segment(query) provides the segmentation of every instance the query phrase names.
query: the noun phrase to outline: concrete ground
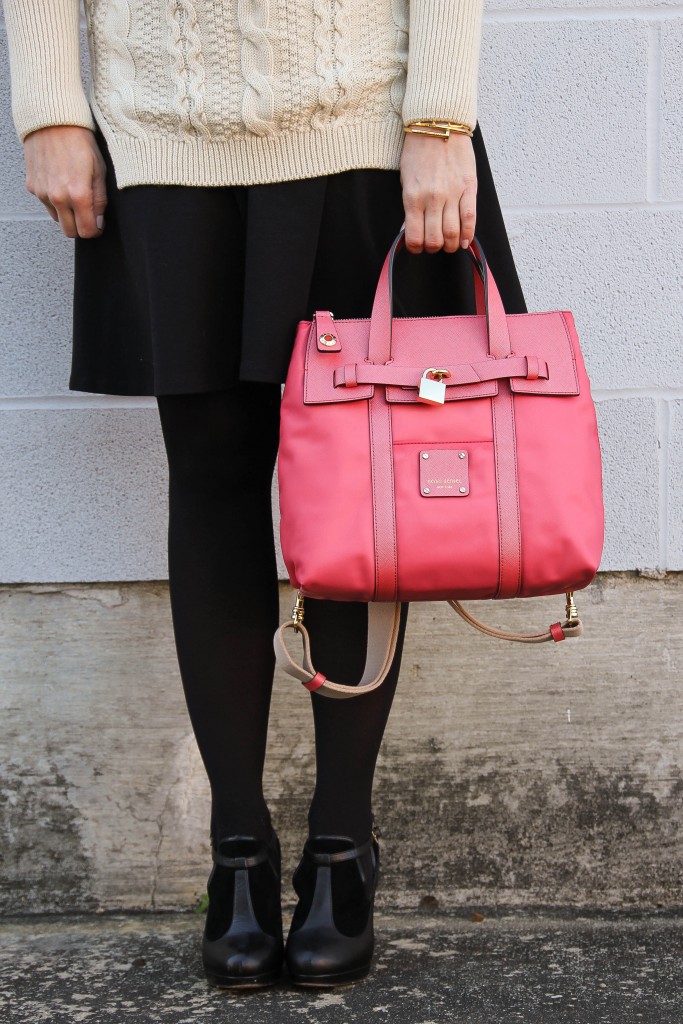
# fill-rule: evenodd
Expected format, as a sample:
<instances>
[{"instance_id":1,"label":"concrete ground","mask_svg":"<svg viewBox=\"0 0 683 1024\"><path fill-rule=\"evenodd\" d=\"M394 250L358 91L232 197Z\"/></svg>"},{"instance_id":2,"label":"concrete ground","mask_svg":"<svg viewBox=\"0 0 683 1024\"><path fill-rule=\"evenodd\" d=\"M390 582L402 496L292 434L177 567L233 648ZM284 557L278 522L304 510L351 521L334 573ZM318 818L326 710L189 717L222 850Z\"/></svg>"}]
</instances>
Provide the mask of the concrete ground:
<instances>
[{"instance_id":1,"label":"concrete ground","mask_svg":"<svg viewBox=\"0 0 683 1024\"><path fill-rule=\"evenodd\" d=\"M387 1021L409 1024L512 1024L521 1020L533 1024L681 1024L683 1014L683 917L660 911L650 914L564 915L519 912L475 922L467 915L376 915L377 945L373 971L366 980L328 991L295 989L285 978L275 987L241 996L210 988L203 978L200 954L201 917L196 914L117 915L4 919L0 925L0 1018L4 1024L69 1024L111 1021L175 1024L270 1024Z\"/></svg>"}]
</instances>

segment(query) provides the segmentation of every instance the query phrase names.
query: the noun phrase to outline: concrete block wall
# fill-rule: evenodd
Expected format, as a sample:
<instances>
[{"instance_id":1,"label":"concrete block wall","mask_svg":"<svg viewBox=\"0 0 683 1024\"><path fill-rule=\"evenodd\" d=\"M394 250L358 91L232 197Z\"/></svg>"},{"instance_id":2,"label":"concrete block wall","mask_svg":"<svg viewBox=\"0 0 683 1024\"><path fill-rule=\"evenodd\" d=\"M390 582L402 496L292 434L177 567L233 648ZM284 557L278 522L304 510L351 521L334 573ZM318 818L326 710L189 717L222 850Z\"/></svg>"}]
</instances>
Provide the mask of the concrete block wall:
<instances>
[{"instance_id":1,"label":"concrete block wall","mask_svg":"<svg viewBox=\"0 0 683 1024\"><path fill-rule=\"evenodd\" d=\"M382 907L460 910L475 906L683 907L683 689L683 573L652 580L629 573L601 573L579 599L587 631L578 641L529 646L490 640L465 625L445 604L411 604L400 678L375 776L372 806L383 831ZM188 721L177 671L166 585L157 583L0 586L0 914L38 911L190 908L203 892L210 865L207 782ZM292 904L291 874L300 855L315 778L311 699L297 682L276 673L266 759L265 794L283 845L284 899ZM472 613L515 632L542 626L560 617L563 599L551 597L490 607L491 602L470 602ZM291 592L282 585L281 616L291 609Z\"/></svg>"},{"instance_id":2,"label":"concrete block wall","mask_svg":"<svg viewBox=\"0 0 683 1024\"><path fill-rule=\"evenodd\" d=\"M529 308L573 310L597 404L604 461L606 540L601 569L683 569L683 539L676 504L683 472L680 441L675 435L683 389L683 2L624 2L488 0L481 63L479 117ZM72 246L24 187L22 153L11 123L7 61L2 55L0 63L0 433L6 451L0 475L4 524L0 544L1 582L138 580L166 577L164 459L154 400L89 396L68 392ZM83 74L87 76L87 51L83 46ZM4 31L0 25L0 50L5 50Z\"/></svg>"},{"instance_id":3,"label":"concrete block wall","mask_svg":"<svg viewBox=\"0 0 683 1024\"><path fill-rule=\"evenodd\" d=\"M600 574L580 599L588 630L580 642L535 648L498 643L466 629L442 604L412 607L401 682L378 764L374 805L385 832L383 906L456 908L471 905L683 905L681 801L683 600L683 494L683 2L488 0L484 30L479 117L529 308L573 310L592 384L603 452L606 540ZM208 869L208 789L185 710L174 652L166 577L166 467L154 400L69 393L71 244L24 189L22 152L11 125L6 58L0 53L0 738L0 912L189 907L201 893ZM276 678L265 786L290 872L298 855L315 771L307 694L281 676ZM471 609L505 629L539 628L562 614L556 598ZM282 585L283 615L291 597Z\"/></svg>"},{"instance_id":4,"label":"concrete block wall","mask_svg":"<svg viewBox=\"0 0 683 1024\"><path fill-rule=\"evenodd\" d=\"M676 428L683 388L683 102L683 3L621 2L496 0L488 3L482 55L480 118L529 309L569 307L574 313L596 403L604 461L606 539L601 568L682 569L680 482L683 471Z\"/></svg>"}]
</instances>

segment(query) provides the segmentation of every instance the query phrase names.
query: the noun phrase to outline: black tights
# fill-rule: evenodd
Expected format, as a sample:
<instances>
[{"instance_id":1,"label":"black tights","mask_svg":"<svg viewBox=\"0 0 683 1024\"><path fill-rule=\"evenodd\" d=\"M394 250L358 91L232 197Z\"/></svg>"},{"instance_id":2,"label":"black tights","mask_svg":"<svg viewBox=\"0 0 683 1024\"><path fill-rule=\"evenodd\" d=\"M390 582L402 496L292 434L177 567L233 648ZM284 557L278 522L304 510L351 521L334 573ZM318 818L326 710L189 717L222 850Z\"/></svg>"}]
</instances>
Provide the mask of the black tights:
<instances>
[{"instance_id":1,"label":"black tights","mask_svg":"<svg viewBox=\"0 0 683 1024\"><path fill-rule=\"evenodd\" d=\"M169 465L170 483L168 551L171 607L180 671L191 722L210 782L212 798L211 833L215 840L237 833L267 837L271 821L263 794L262 781L274 664L272 640L279 618L277 572L271 508L271 484L278 444L280 384L243 382L228 390L199 394L160 396L157 400ZM397 657L386 680L376 691L342 702L311 693L316 745L316 784L308 818L310 832L350 835L358 844L368 838L371 821L371 794L375 763L396 688L408 608L403 604ZM313 663L326 676L345 683L359 682L365 660L368 605L361 603L306 600L306 625L310 628ZM292 699L305 699L295 689Z\"/></svg>"}]
</instances>

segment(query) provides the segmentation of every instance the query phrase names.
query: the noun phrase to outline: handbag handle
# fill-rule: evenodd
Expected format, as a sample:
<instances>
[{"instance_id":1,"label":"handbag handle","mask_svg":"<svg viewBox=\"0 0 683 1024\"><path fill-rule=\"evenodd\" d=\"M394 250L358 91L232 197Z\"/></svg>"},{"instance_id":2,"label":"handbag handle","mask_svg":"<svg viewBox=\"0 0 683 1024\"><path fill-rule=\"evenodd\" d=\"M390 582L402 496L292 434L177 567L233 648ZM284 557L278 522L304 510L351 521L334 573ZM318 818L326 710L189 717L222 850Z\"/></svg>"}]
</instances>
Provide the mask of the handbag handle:
<instances>
[{"instance_id":1,"label":"handbag handle","mask_svg":"<svg viewBox=\"0 0 683 1024\"><path fill-rule=\"evenodd\" d=\"M499 359L511 355L511 345L503 303L492 273L489 268L481 244L475 235L467 251L472 259L475 276L475 291L478 313L485 312L489 355ZM393 289L393 270L396 253L405 245L405 220L386 256L379 278L372 307L368 353L370 363L388 363L392 357Z\"/></svg>"},{"instance_id":2,"label":"handbag handle","mask_svg":"<svg viewBox=\"0 0 683 1024\"><path fill-rule=\"evenodd\" d=\"M488 265L481 244L475 235L471 244L466 251L470 256L472 261L475 280L475 293L477 312L481 313L485 312L486 304L486 290L488 271ZM390 310L393 319L393 274L396 254L405 246L405 221L404 221L388 253L388 281Z\"/></svg>"}]
</instances>

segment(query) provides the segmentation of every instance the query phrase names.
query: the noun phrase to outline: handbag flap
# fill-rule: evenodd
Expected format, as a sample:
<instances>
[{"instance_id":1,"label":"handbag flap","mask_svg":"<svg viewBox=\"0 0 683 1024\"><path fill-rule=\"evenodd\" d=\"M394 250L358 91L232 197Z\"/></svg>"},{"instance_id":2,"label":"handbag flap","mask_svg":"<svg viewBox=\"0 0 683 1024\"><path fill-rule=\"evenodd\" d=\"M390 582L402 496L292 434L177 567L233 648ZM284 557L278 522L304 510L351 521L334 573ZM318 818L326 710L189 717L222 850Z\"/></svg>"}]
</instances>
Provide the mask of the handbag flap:
<instances>
[{"instance_id":1,"label":"handbag flap","mask_svg":"<svg viewBox=\"0 0 683 1024\"><path fill-rule=\"evenodd\" d=\"M350 357L356 361L364 359L367 354L370 318L366 320L335 320L335 332L341 348L324 351L318 351L315 323L313 320L307 337L304 372L304 404L313 404L370 399L374 393L374 384L360 385L354 388L334 387L334 369L349 362Z\"/></svg>"},{"instance_id":2,"label":"handbag flap","mask_svg":"<svg viewBox=\"0 0 683 1024\"><path fill-rule=\"evenodd\" d=\"M555 311L543 313L521 314L508 314L507 320L513 354L534 354L546 360L548 367L548 378L535 380L518 377L510 379L511 390L517 393L555 395L578 395L580 391L574 345L578 351L578 339L572 315L570 311Z\"/></svg>"},{"instance_id":3,"label":"handbag flap","mask_svg":"<svg viewBox=\"0 0 683 1024\"><path fill-rule=\"evenodd\" d=\"M307 339L304 378L304 403L311 404L363 400L373 397L375 383L357 378L385 376L387 401L398 403L417 402L420 379L427 368L449 369L455 382L449 383L445 377L445 401L494 396L498 393L498 379L475 379L491 365L493 372L500 374L500 364L507 361L489 357L484 314L426 317L395 317L392 323L392 357L387 364L375 367L367 360L370 318L334 320L335 330L340 343L340 350L319 351L312 323ZM576 334L571 315L562 310L543 313L507 314L513 357L528 357L528 368L524 358L512 360L509 366L526 375L507 377L515 393L547 395L579 394L579 385L573 345ZM536 376L538 365L546 376Z\"/></svg>"}]
</instances>

